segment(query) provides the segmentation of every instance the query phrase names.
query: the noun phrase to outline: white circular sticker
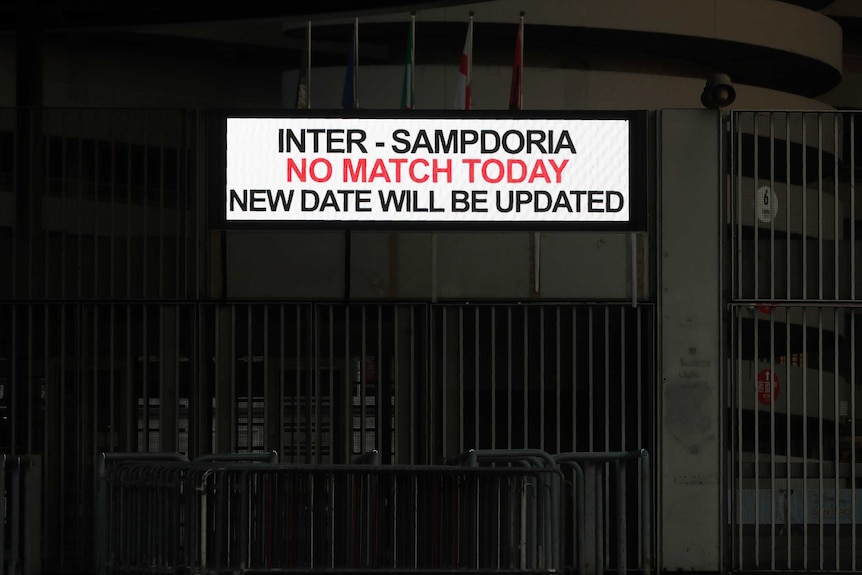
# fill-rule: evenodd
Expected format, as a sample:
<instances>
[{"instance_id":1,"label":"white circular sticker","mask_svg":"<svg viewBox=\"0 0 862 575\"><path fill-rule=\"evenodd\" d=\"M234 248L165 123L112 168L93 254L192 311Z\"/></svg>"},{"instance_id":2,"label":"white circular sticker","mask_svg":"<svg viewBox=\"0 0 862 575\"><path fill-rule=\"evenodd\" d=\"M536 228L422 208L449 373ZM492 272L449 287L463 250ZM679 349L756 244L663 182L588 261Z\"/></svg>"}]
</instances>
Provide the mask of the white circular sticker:
<instances>
[{"instance_id":1,"label":"white circular sticker","mask_svg":"<svg viewBox=\"0 0 862 575\"><path fill-rule=\"evenodd\" d=\"M778 196L771 190L769 186L762 186L757 190L756 197L756 210L758 219L762 222L768 223L774 219L778 212Z\"/></svg>"}]
</instances>

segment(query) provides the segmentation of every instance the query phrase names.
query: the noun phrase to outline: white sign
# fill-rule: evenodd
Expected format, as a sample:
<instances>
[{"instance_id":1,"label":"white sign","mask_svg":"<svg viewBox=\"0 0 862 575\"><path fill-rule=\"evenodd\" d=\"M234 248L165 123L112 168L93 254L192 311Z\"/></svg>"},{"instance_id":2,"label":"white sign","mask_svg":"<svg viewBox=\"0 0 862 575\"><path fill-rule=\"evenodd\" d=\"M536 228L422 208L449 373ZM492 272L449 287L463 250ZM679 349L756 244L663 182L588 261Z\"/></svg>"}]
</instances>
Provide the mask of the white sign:
<instances>
[{"instance_id":1,"label":"white sign","mask_svg":"<svg viewBox=\"0 0 862 575\"><path fill-rule=\"evenodd\" d=\"M757 217L761 222L768 223L774 219L778 212L778 196L772 192L768 186L762 186L757 190L756 199L756 205Z\"/></svg>"},{"instance_id":2,"label":"white sign","mask_svg":"<svg viewBox=\"0 0 862 575\"><path fill-rule=\"evenodd\" d=\"M625 119L497 119L227 118L225 212L228 221L341 222L505 222L626 222L630 221L629 121Z\"/></svg>"}]
</instances>

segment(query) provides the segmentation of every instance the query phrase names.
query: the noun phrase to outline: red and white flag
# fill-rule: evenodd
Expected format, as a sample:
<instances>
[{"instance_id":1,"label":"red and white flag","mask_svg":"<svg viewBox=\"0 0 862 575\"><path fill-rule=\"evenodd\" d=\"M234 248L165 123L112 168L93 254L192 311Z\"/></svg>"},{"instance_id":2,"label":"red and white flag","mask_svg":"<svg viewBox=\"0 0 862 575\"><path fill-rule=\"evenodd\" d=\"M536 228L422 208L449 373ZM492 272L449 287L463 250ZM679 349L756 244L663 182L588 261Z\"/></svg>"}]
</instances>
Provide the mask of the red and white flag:
<instances>
[{"instance_id":1,"label":"red and white flag","mask_svg":"<svg viewBox=\"0 0 862 575\"><path fill-rule=\"evenodd\" d=\"M467 36L460 60L454 104L454 109L460 109L467 110L471 109L471 78L472 56L472 45L473 17L471 14L468 24Z\"/></svg>"}]
</instances>

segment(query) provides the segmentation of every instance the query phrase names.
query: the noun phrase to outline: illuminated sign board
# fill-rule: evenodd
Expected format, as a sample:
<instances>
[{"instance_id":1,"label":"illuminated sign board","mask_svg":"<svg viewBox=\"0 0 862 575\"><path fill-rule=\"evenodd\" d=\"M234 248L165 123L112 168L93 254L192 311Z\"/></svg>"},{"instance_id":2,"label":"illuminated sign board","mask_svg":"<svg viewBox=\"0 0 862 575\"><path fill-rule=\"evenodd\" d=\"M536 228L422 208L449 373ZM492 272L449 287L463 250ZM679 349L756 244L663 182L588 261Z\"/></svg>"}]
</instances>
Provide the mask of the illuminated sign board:
<instances>
[{"instance_id":1,"label":"illuminated sign board","mask_svg":"<svg viewBox=\"0 0 862 575\"><path fill-rule=\"evenodd\" d=\"M355 225L408 228L418 225L443 227L468 226L473 228L540 227L548 225L558 228L593 224L629 228L637 213L632 180L632 118L436 117L302 117L229 117L225 118L224 221L249 225L270 223L350 226Z\"/></svg>"}]
</instances>

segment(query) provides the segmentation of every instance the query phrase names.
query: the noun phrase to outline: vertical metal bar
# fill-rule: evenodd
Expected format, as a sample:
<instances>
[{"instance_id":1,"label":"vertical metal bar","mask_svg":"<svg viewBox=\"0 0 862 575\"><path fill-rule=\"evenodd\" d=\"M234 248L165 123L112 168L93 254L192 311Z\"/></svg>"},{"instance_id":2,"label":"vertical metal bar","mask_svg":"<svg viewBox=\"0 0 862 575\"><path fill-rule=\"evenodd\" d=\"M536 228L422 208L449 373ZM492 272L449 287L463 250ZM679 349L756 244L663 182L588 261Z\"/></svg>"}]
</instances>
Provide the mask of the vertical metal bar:
<instances>
[{"instance_id":1,"label":"vertical metal bar","mask_svg":"<svg viewBox=\"0 0 862 575\"><path fill-rule=\"evenodd\" d=\"M855 318L852 314L849 322L850 332L850 387L850 463L851 507L851 541L857 541L857 517L856 513L857 495L856 460L856 372L856 329L857 323ZM856 227L855 216L856 211L855 202L855 123L856 113L849 113L850 129L850 152L849 156L850 168L850 178L849 182L850 194L850 214L854 214L850 227L850 300L857 300L856 289L856 251L855 246L856 240L855 231ZM857 571L857 564L858 546L853 545L851 555L851 571Z\"/></svg>"},{"instance_id":2,"label":"vertical metal bar","mask_svg":"<svg viewBox=\"0 0 862 575\"><path fill-rule=\"evenodd\" d=\"M740 253L739 245L742 241L742 183L743 179L742 170L743 149L742 130L740 126L740 113L735 113L731 115L732 128L731 133L736 135L736 144L735 157L737 172L733 188L734 195L733 199L734 207L733 213L735 217L735 236L733 240L732 256L736 264L730 268L736 273L736 277L732 279L731 286L736 290L735 297L739 299L744 297L743 282L743 259ZM731 142L735 141L731 137Z\"/></svg>"},{"instance_id":3,"label":"vertical metal bar","mask_svg":"<svg viewBox=\"0 0 862 575\"><path fill-rule=\"evenodd\" d=\"M264 451L271 452L278 447L271 444L273 421L273 410L271 404L274 398L269 390L271 389L270 374L270 363L269 340L270 332L269 327L270 307L269 303L262 306L263 320L262 348L262 384L261 397L263 401L262 413L263 419L263 425ZM279 447L277 452L282 453Z\"/></svg>"},{"instance_id":4,"label":"vertical metal bar","mask_svg":"<svg viewBox=\"0 0 862 575\"><path fill-rule=\"evenodd\" d=\"M755 555L754 559L756 567L760 567L760 500L761 496L759 478L760 480L760 424L759 411L756 386L753 391L748 392L753 395L754 441L754 531L755 542L754 551ZM754 318L754 357L755 373L759 373L761 359L759 351L759 323L756 315ZM770 378L769 385L771 385L771 375Z\"/></svg>"},{"instance_id":5,"label":"vertical metal bar","mask_svg":"<svg viewBox=\"0 0 862 575\"><path fill-rule=\"evenodd\" d=\"M803 463L802 470L802 489L803 511L802 518L803 540L803 568L808 569L808 549L809 545L808 536L808 467L809 463L808 458L808 376L809 354L807 342L809 315L809 308L805 307L801 309L803 319L802 332L802 387L801 394L803 398L802 405L802 419L803 423L802 430Z\"/></svg>"},{"instance_id":6,"label":"vertical metal bar","mask_svg":"<svg viewBox=\"0 0 862 575\"><path fill-rule=\"evenodd\" d=\"M838 137L840 125L838 114L833 114L832 118L833 144L833 158L834 162L833 169L834 190L833 205L833 236L834 252L833 256L834 278L834 299L841 299L840 292L840 279L839 275L840 267L840 260L839 255L841 242L839 242L840 235L839 222L840 209L839 198L839 141ZM855 213L851 217L851 228L855 219ZM836 538L836 542L840 540L840 538Z\"/></svg>"},{"instance_id":7,"label":"vertical metal bar","mask_svg":"<svg viewBox=\"0 0 862 575\"><path fill-rule=\"evenodd\" d=\"M185 168L183 159L185 148L184 136L186 130L184 112L177 110L175 118L176 139L175 140L174 163L176 167L173 184L175 198L174 205L175 228L174 232L176 256L174 262L174 297L179 299L186 293L185 289L188 285L188 249L187 234L185 227L189 210L186 204L187 196L182 185L181 175Z\"/></svg>"},{"instance_id":8,"label":"vertical metal bar","mask_svg":"<svg viewBox=\"0 0 862 575\"><path fill-rule=\"evenodd\" d=\"M392 332L393 336L392 347L392 372L390 380L394 383L391 392L394 401L390 401L392 417L391 421L387 421L387 425L391 426L392 463L398 463L404 460L400 450L402 427L405 421L402 415L402 406L401 365L402 360L400 321L402 311L412 312L410 307L395 306L393 312ZM397 496L393 495L393 500L397 502Z\"/></svg>"},{"instance_id":9,"label":"vertical metal bar","mask_svg":"<svg viewBox=\"0 0 862 575\"><path fill-rule=\"evenodd\" d=\"M650 575L652 568L652 556L651 551L652 547L651 530L651 491L649 457L647 450L641 448L640 455L640 463L639 467L640 475L640 488L641 504L640 511L641 519L640 523L641 537L641 562L643 575Z\"/></svg>"},{"instance_id":10,"label":"vertical metal bar","mask_svg":"<svg viewBox=\"0 0 862 575\"><path fill-rule=\"evenodd\" d=\"M157 274L159 299L164 298L165 292L164 288L166 283L165 272L165 178L164 166L165 164L164 117L164 113L156 112L159 118L158 122L151 122L158 125L158 135L156 136L158 140L158 155L156 160L158 163L158 177L159 179L157 183L159 196L158 215L158 267ZM175 252L176 257L179 258L179 253Z\"/></svg>"},{"instance_id":11,"label":"vertical metal bar","mask_svg":"<svg viewBox=\"0 0 862 575\"><path fill-rule=\"evenodd\" d=\"M480 345L482 329L480 328L481 324L480 309L478 306L474 308L474 322L475 326L474 347L474 420L475 424L474 433L474 444L477 449L482 447L480 439L480 404L481 400L480 391L480 378L481 374L480 369Z\"/></svg>"},{"instance_id":12,"label":"vertical metal bar","mask_svg":"<svg viewBox=\"0 0 862 575\"><path fill-rule=\"evenodd\" d=\"M791 334L789 327L791 316L792 308L785 307L785 321L787 326L785 333L786 375L786 385L784 386L785 420L785 511L786 556L785 561L787 568L791 568L792 558L791 536L793 528L791 511L792 507L792 472L791 468L792 456L791 423L793 412L791 399L792 395L791 375L795 363L792 359ZM790 211L790 204L788 199L786 211ZM788 237L788 254L790 243Z\"/></svg>"},{"instance_id":13,"label":"vertical metal bar","mask_svg":"<svg viewBox=\"0 0 862 575\"><path fill-rule=\"evenodd\" d=\"M833 339L834 343L833 356L833 423L834 433L833 437L834 469L835 528L835 561L836 569L840 569L841 515L841 495L840 469L841 465L840 446L840 431L839 427L841 418L840 411L840 396L839 349L841 345L839 330L839 321L843 308L832 307ZM838 244L837 226L835 232L835 239L836 251ZM837 182L837 165L835 175ZM836 261L836 271L838 262ZM835 152L837 153L837 146Z\"/></svg>"},{"instance_id":14,"label":"vertical metal bar","mask_svg":"<svg viewBox=\"0 0 862 575\"><path fill-rule=\"evenodd\" d=\"M818 427L818 483L819 505L818 509L819 535L819 569L824 569L824 560L825 542L823 505L824 499L824 467L825 459L824 455L825 447L823 420L823 406L824 394L823 387L824 383L823 378L824 374L823 359L824 344L823 307L818 306L818 329L817 333L818 363L818 371L817 375L818 385L817 397L818 415L817 419ZM820 284L821 288L818 292L822 300L822 278ZM820 256L822 272L822 250ZM819 220L822 222L822 211Z\"/></svg>"},{"instance_id":15,"label":"vertical metal bar","mask_svg":"<svg viewBox=\"0 0 862 575\"><path fill-rule=\"evenodd\" d=\"M620 358L620 398L619 402L620 408L620 433L621 443L619 447L620 450L625 450L628 446L626 431L627 409L626 411L627 388L626 384L627 378L627 373L626 369L627 363L626 317L628 312L626 308L620 307L620 340L619 344Z\"/></svg>"},{"instance_id":16,"label":"vertical metal bar","mask_svg":"<svg viewBox=\"0 0 862 575\"><path fill-rule=\"evenodd\" d=\"M604 358L604 395L603 399L604 407L604 451L610 451L610 398L611 394L610 357L610 351L611 347L610 340L610 307L606 305L604 309L604 348L603 352ZM607 487L609 487L610 478L606 476ZM609 488L605 490L609 498Z\"/></svg>"},{"instance_id":17,"label":"vertical metal bar","mask_svg":"<svg viewBox=\"0 0 862 575\"><path fill-rule=\"evenodd\" d=\"M34 344L34 335L35 329L33 315L33 306L28 304L27 337L27 344L28 346L27 355L27 434L26 453L30 454L35 453L33 437L35 425L36 404L34 398L34 379L33 374L35 367Z\"/></svg>"},{"instance_id":18,"label":"vertical metal bar","mask_svg":"<svg viewBox=\"0 0 862 575\"><path fill-rule=\"evenodd\" d=\"M459 453L464 451L465 417L464 408L465 396L464 373L464 349L466 345L464 338L464 306L458 306L457 311L457 321L458 339L457 343L458 379L458 415L459 419L458 432L459 437L458 448ZM448 450L448 443L447 441L445 449Z\"/></svg>"},{"instance_id":19,"label":"vertical metal bar","mask_svg":"<svg viewBox=\"0 0 862 575\"><path fill-rule=\"evenodd\" d=\"M77 196L77 216L76 261L77 267L75 271L76 285L76 289L75 296L81 298L84 296L83 289L83 278L85 265L83 265L84 237L83 227L84 201L84 189L86 181L85 177L84 154L83 118L79 115L78 117L79 121L77 138L78 150L77 172L76 176L77 184L76 188Z\"/></svg>"},{"instance_id":20,"label":"vertical metal bar","mask_svg":"<svg viewBox=\"0 0 862 575\"><path fill-rule=\"evenodd\" d=\"M98 117L93 119L96 135L93 139L93 171L92 192L93 202L97 204L101 202L100 189L101 180L100 159L100 133ZM93 272L92 278L93 286L92 298L99 298L99 279L100 275L99 256L100 252L99 247L100 240L99 225L100 217L92 212Z\"/></svg>"},{"instance_id":21,"label":"vertical metal bar","mask_svg":"<svg viewBox=\"0 0 862 575\"><path fill-rule=\"evenodd\" d=\"M253 423L254 419L253 406L255 400L253 387L252 383L253 379L253 365L255 357L253 346L253 336L254 324L253 320L254 308L251 304L246 304L246 355L247 359L246 364L246 428L245 433L246 439L245 452L253 452Z\"/></svg>"},{"instance_id":22,"label":"vertical metal bar","mask_svg":"<svg viewBox=\"0 0 862 575\"><path fill-rule=\"evenodd\" d=\"M508 324L507 329L507 382L508 386L507 443L507 448L511 449L513 447L512 442L512 432L513 394L513 375L512 370L513 366L512 362L513 352L513 327L512 308L510 305L507 309L507 320Z\"/></svg>"},{"instance_id":23,"label":"vertical metal bar","mask_svg":"<svg viewBox=\"0 0 862 575\"><path fill-rule=\"evenodd\" d=\"M769 202L769 208L767 213L769 214L770 240L770 262L769 285L769 299L775 301L775 275L776 271L775 262L775 220L772 216L772 206L776 200L777 194L775 186L775 112L769 112L769 119L770 123L769 132L769 146L770 162L769 171L770 175L769 180L769 190L768 194ZM770 306L772 306L772 301L770 301Z\"/></svg>"},{"instance_id":24,"label":"vertical metal bar","mask_svg":"<svg viewBox=\"0 0 862 575\"><path fill-rule=\"evenodd\" d=\"M823 218L823 185L824 181L823 164L823 120L822 115L818 112L817 117L818 139L817 143L818 163L818 212L817 229L818 261L818 300L822 301L825 297L823 280L824 278L824 250L823 237L824 231Z\"/></svg>"},{"instance_id":25,"label":"vertical metal bar","mask_svg":"<svg viewBox=\"0 0 862 575\"><path fill-rule=\"evenodd\" d=\"M496 369L497 344L496 331L496 316L497 306L490 306L490 363L489 367L490 375L489 380L491 397L490 401L491 405L490 415L491 419L491 428L490 449L496 449L496 426L497 422L496 413L497 388Z\"/></svg>"},{"instance_id":26,"label":"vertical metal bar","mask_svg":"<svg viewBox=\"0 0 862 575\"><path fill-rule=\"evenodd\" d=\"M791 536L793 528L791 515L792 505L792 488L791 453L792 449L791 430L792 410L791 393L791 374L795 363L792 358L796 355L792 351L789 325L792 311L791 307L785 307L785 346L786 382L784 394L785 414L785 527L785 564L789 569L792 564L792 555ZM790 215L793 204L792 199L791 153L792 136L791 132L792 120L790 113L785 112L784 116L785 130L785 163L786 167L785 178L785 246L786 266L785 298L790 300L793 296L792 283L792 227ZM804 230L802 236L804 242Z\"/></svg>"},{"instance_id":27,"label":"vertical metal bar","mask_svg":"<svg viewBox=\"0 0 862 575\"><path fill-rule=\"evenodd\" d=\"M617 487L616 497L617 501L616 521L617 543L617 571L620 575L628 573L627 566L626 515L626 489L625 474L626 460L618 459L614 461L616 485Z\"/></svg>"},{"instance_id":28,"label":"vertical metal bar","mask_svg":"<svg viewBox=\"0 0 862 575\"><path fill-rule=\"evenodd\" d=\"M416 323L416 316L417 308L414 307L410 309L409 326L409 360L408 364L410 367L408 376L410 393L409 398L410 406L409 410L410 420L409 431L410 437L409 458L407 461L412 465L416 465L416 423L419 419L417 412L417 398L416 389L417 385L416 374L416 339L417 334Z\"/></svg>"},{"instance_id":29,"label":"vertical metal bar","mask_svg":"<svg viewBox=\"0 0 862 575\"><path fill-rule=\"evenodd\" d=\"M770 443L769 462L770 470L770 487L769 491L770 503L770 568L775 571L777 529L776 528L776 495L777 491L775 467L776 452L775 435L776 428L775 421L775 404L774 383L776 379L775 367L775 313L769 313L769 327L770 331L769 338L770 354L769 363L770 367L767 391L769 403L770 429L769 433Z\"/></svg>"},{"instance_id":30,"label":"vertical metal bar","mask_svg":"<svg viewBox=\"0 0 862 575\"><path fill-rule=\"evenodd\" d=\"M735 468L734 518L733 526L736 537L736 568L741 570L744 564L743 542L744 522L743 495L744 484L743 480L744 474L742 455L743 451L743 388L742 384L743 378L743 363L744 353L742 333L743 325L743 320L740 308L734 308L733 312L737 327L734 331L736 351L735 363L736 369L734 397L733 404L736 408L735 413L735 452L733 461ZM756 361L756 353L752 353L752 359ZM738 246L734 251L739 250Z\"/></svg>"},{"instance_id":31,"label":"vertical metal bar","mask_svg":"<svg viewBox=\"0 0 862 575\"><path fill-rule=\"evenodd\" d=\"M545 316L546 308L543 306L538 309L539 317L539 390L540 416L539 421L544 422L547 416L545 412ZM539 425L540 434L539 439L539 449L545 450L545 425L541 423Z\"/></svg>"},{"instance_id":32,"label":"vertical metal bar","mask_svg":"<svg viewBox=\"0 0 862 575\"><path fill-rule=\"evenodd\" d=\"M142 224L141 235L142 250L143 252L140 264L142 271L142 296L146 297L150 294L149 287L149 275L150 271L149 260L149 219L148 215L149 209L149 143L147 129L143 137L142 154L142 160L143 164L142 171L142 204L140 209L144 217L140 218Z\"/></svg>"},{"instance_id":33,"label":"vertical metal bar","mask_svg":"<svg viewBox=\"0 0 862 575\"><path fill-rule=\"evenodd\" d=\"M237 305L231 305L230 308L230 368L229 379L230 383L229 420L223 423L231 429L230 445L225 447L231 451L236 451L238 446L238 423L239 419L238 415L237 364Z\"/></svg>"},{"instance_id":34,"label":"vertical metal bar","mask_svg":"<svg viewBox=\"0 0 862 575\"><path fill-rule=\"evenodd\" d=\"M562 334L562 314L561 305L555 306L555 357L556 361L555 368L555 384L556 388L555 405L555 428L556 432L555 443L557 452L562 452L562 429L561 408L562 400L562 357L563 353L561 340Z\"/></svg>"},{"instance_id":35,"label":"vertical metal bar","mask_svg":"<svg viewBox=\"0 0 862 575\"><path fill-rule=\"evenodd\" d=\"M857 534L856 525L858 517L856 511L857 500L856 451L856 384L856 352L850 352L850 406L849 410L850 424L850 461L851 527L851 541L856 541ZM856 319L851 317L849 324L850 330L850 350L856 350ZM851 571L857 571L857 562L858 546L851 545ZM851 118L851 143L853 140L853 120L854 114ZM851 144L851 172L854 159ZM851 183L851 191L855 185ZM855 294L855 289L850 293ZM851 182L855 181L851 176Z\"/></svg>"},{"instance_id":36,"label":"vertical metal bar","mask_svg":"<svg viewBox=\"0 0 862 575\"><path fill-rule=\"evenodd\" d=\"M390 387L383 382L388 376L383 360L384 355L383 338L383 307L377 304L377 316L376 379L377 412L375 448L381 453L386 448L385 460L391 462L392 445L391 430L392 422L388 417L384 418L385 414L391 414L391 400ZM386 438L389 438L389 445L386 445Z\"/></svg>"},{"instance_id":37,"label":"vertical metal bar","mask_svg":"<svg viewBox=\"0 0 862 575\"><path fill-rule=\"evenodd\" d=\"M785 198L784 202L785 206L784 212L785 218L785 253L786 259L785 264L786 268L785 277L785 293L784 297L787 299L792 299L792 270L791 247L792 233L790 213L792 204L791 200L792 196L791 157L791 146L792 142L791 125L791 117L789 113L784 112L785 134L785 163L786 167L785 180ZM789 347L787 353L790 354Z\"/></svg>"},{"instance_id":38,"label":"vertical metal bar","mask_svg":"<svg viewBox=\"0 0 862 575\"><path fill-rule=\"evenodd\" d=\"M588 309L588 320L590 339L587 346L589 350L589 355L587 358L587 364L589 375L587 378L587 386L589 390L589 406L595 405L595 399L593 395L595 387L594 370L595 366L593 364L595 340L595 327L593 317L594 308L591 305ZM590 409L589 442L589 451L596 451L596 445L594 442L596 424L592 409Z\"/></svg>"},{"instance_id":39,"label":"vertical metal bar","mask_svg":"<svg viewBox=\"0 0 862 575\"><path fill-rule=\"evenodd\" d=\"M529 316L528 311L529 309L526 305L523 309L523 322L524 326L523 335L523 377L522 381L523 389L523 441L522 446L526 449L529 445L529 384Z\"/></svg>"},{"instance_id":40,"label":"vertical metal bar","mask_svg":"<svg viewBox=\"0 0 862 575\"><path fill-rule=\"evenodd\" d=\"M279 345L278 384L279 388L278 399L278 427L279 449L282 454L283 461L289 462L293 463L293 453L287 447L286 425L287 421L287 414L286 393L285 388L287 383L285 374L287 370L287 360L285 347L288 325L287 327L285 316L285 308L287 304L281 303L279 306L279 333L278 337ZM286 459L289 452L290 454L290 460ZM330 338L333 334L330 330Z\"/></svg>"},{"instance_id":41,"label":"vertical metal bar","mask_svg":"<svg viewBox=\"0 0 862 575\"><path fill-rule=\"evenodd\" d=\"M578 307L573 305L571 309L572 319L571 336L572 340L571 355L572 379L571 385L572 387L572 398L571 413L575 414L573 424L571 425L572 441L572 451L578 451L577 440L577 425L576 420L578 416L578 405L577 401L578 381L578 346L577 328L578 320Z\"/></svg>"},{"instance_id":42,"label":"vertical metal bar","mask_svg":"<svg viewBox=\"0 0 862 575\"><path fill-rule=\"evenodd\" d=\"M370 448L366 445L367 423L367 407L366 403L367 393L367 383L365 365L365 359L367 352L366 338L367 334L367 319L366 315L367 311L366 306L362 305L360 308L361 312L360 351L359 365L360 381L360 429L361 429L359 453L366 453Z\"/></svg>"},{"instance_id":43,"label":"vertical metal bar","mask_svg":"<svg viewBox=\"0 0 862 575\"><path fill-rule=\"evenodd\" d=\"M294 313L296 318L295 333L295 342L294 355L296 368L294 371L294 382L293 405L294 409L293 418L293 424L291 427L291 448L293 453L294 463L299 454L298 447L300 444L300 423L302 371L303 365L303 358L301 345L302 337L302 317L301 308L298 304L294 306ZM346 332L345 337L349 337L348 332ZM349 358L346 365L350 365ZM351 416L353 410L351 406ZM349 373L349 367L346 371Z\"/></svg>"},{"instance_id":44,"label":"vertical metal bar","mask_svg":"<svg viewBox=\"0 0 862 575\"><path fill-rule=\"evenodd\" d=\"M753 189L755 196L755 200L752 204L753 252L753 297L757 299L761 298L759 280L759 252L760 244L759 240L758 200L757 196L759 187L760 172L759 161L759 132L758 128L759 114L755 113L753 117ZM755 495L759 498L759 493Z\"/></svg>"},{"instance_id":45,"label":"vertical metal bar","mask_svg":"<svg viewBox=\"0 0 862 575\"><path fill-rule=\"evenodd\" d=\"M149 352L148 329L149 310L147 304L143 304L141 325L142 337L142 410L141 422L142 428L142 438L143 446L139 447L140 451L152 452L149 435L150 430L149 417Z\"/></svg>"}]
</instances>

